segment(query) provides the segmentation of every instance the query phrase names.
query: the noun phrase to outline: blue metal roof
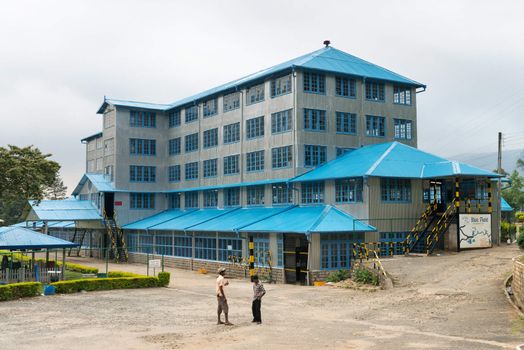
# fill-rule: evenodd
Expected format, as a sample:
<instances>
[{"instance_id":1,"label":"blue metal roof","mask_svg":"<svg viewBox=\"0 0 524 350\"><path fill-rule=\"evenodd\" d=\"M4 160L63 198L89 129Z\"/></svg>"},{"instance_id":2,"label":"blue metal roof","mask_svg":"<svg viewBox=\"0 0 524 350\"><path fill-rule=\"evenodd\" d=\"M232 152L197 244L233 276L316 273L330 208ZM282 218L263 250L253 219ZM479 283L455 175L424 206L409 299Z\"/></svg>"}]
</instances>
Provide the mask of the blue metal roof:
<instances>
[{"instance_id":1,"label":"blue metal roof","mask_svg":"<svg viewBox=\"0 0 524 350\"><path fill-rule=\"evenodd\" d=\"M192 211L184 215L176 217L171 220L155 225L149 227L150 230L169 230L182 231L190 229L193 230L192 227L197 225L222 216L230 212L239 209L237 208L229 208L227 209L200 209Z\"/></svg>"},{"instance_id":2,"label":"blue metal roof","mask_svg":"<svg viewBox=\"0 0 524 350\"><path fill-rule=\"evenodd\" d=\"M75 222L73 221L53 221L48 223L48 227L51 228L75 228ZM24 221L11 226L30 228L28 229L34 228L42 228L44 225L44 221Z\"/></svg>"},{"instance_id":3,"label":"blue metal roof","mask_svg":"<svg viewBox=\"0 0 524 350\"><path fill-rule=\"evenodd\" d=\"M108 104L113 104L113 105L164 111L193 103L219 94L237 90L237 89L260 82L271 76L278 75L296 69L316 70L359 77L386 81L419 87L425 87L425 85L398 74L374 64L329 46L276 65L230 82L169 104L158 104L108 99L104 98L104 102L97 113L103 113Z\"/></svg>"},{"instance_id":4,"label":"blue metal roof","mask_svg":"<svg viewBox=\"0 0 524 350\"><path fill-rule=\"evenodd\" d=\"M170 209L172 210L167 210L146 218L128 224L123 226L124 229L137 230L146 230L152 227L174 219L187 214L194 210Z\"/></svg>"},{"instance_id":5,"label":"blue metal roof","mask_svg":"<svg viewBox=\"0 0 524 350\"><path fill-rule=\"evenodd\" d=\"M93 185L99 192L114 192L115 189L111 181L109 176L103 174L95 173L85 173L82 177L78 184L75 188L72 193L73 196L77 196L80 192L87 181L89 180Z\"/></svg>"},{"instance_id":6,"label":"blue metal roof","mask_svg":"<svg viewBox=\"0 0 524 350\"><path fill-rule=\"evenodd\" d=\"M46 200L38 201L30 200L31 211L26 219L28 221L73 221L96 220L101 220L102 218L97 209L90 201L81 201L73 199L67 199L65 200Z\"/></svg>"},{"instance_id":7,"label":"blue metal roof","mask_svg":"<svg viewBox=\"0 0 524 350\"><path fill-rule=\"evenodd\" d=\"M501 198L501 211L504 212L509 212L513 211L513 209L506 200L502 197Z\"/></svg>"},{"instance_id":8,"label":"blue metal roof","mask_svg":"<svg viewBox=\"0 0 524 350\"><path fill-rule=\"evenodd\" d=\"M267 218L292 208L292 206L285 207L260 207L242 208L230 212L225 215L221 216L191 227L191 231L225 231L229 232L230 231L234 232L247 225Z\"/></svg>"},{"instance_id":9,"label":"blue metal roof","mask_svg":"<svg viewBox=\"0 0 524 350\"><path fill-rule=\"evenodd\" d=\"M0 249L16 250L29 249L41 249L62 248L66 248L78 246L79 244L71 242L47 235L42 234L26 228L11 226L6 227L0 227Z\"/></svg>"},{"instance_id":10,"label":"blue metal roof","mask_svg":"<svg viewBox=\"0 0 524 350\"><path fill-rule=\"evenodd\" d=\"M500 175L467 164L451 161L398 142L386 143L364 146L294 178L289 182L317 181L329 179L370 176L381 177L414 178L428 179L455 176L477 176L496 177Z\"/></svg>"}]
</instances>

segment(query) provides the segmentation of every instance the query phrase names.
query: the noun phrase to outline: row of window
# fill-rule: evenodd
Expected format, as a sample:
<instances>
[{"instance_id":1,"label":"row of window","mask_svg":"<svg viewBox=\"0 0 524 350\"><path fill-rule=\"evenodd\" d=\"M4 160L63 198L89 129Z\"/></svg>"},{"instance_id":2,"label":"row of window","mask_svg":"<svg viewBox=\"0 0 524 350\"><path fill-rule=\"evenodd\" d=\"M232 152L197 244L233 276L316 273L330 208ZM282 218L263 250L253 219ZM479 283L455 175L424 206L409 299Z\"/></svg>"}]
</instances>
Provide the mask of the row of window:
<instances>
[{"instance_id":1,"label":"row of window","mask_svg":"<svg viewBox=\"0 0 524 350\"><path fill-rule=\"evenodd\" d=\"M380 184L381 188L381 200L387 202L411 202L411 183L410 179L381 178ZM363 201L363 178L347 178L335 181L335 203L354 203ZM301 184L301 192L300 203L305 204L321 204L325 202L325 184L321 182L307 182ZM293 202L292 189L285 184L274 184L272 188L271 204L289 204ZM265 186L251 186L246 188L246 204L251 206L268 204L265 198ZM131 193L131 209L154 209L154 193ZM224 188L224 206L240 206L240 187ZM218 207L218 190L203 191L203 207ZM198 191L184 193L184 208L196 208L200 207ZM180 193L171 193L168 202L169 208L180 208Z\"/></svg>"},{"instance_id":2,"label":"row of window","mask_svg":"<svg viewBox=\"0 0 524 350\"><path fill-rule=\"evenodd\" d=\"M304 92L309 93L326 94L326 74L310 72L304 72L303 79L303 88ZM356 98L357 94L356 89L356 80L352 78L335 76L335 95L341 97ZM370 80L365 80L365 100L385 102L385 84L382 82ZM393 90L393 104L411 105L411 88L408 86L394 85Z\"/></svg>"},{"instance_id":3,"label":"row of window","mask_svg":"<svg viewBox=\"0 0 524 350\"><path fill-rule=\"evenodd\" d=\"M155 235L131 233L127 235L127 245L129 252L136 253L156 254L186 258L192 258L193 246L193 241L192 236L176 234L157 234ZM242 258L242 238L232 237L200 236L195 236L194 258L206 260L231 261L231 257ZM267 266L270 251L269 238L261 235L255 235L254 240L254 248L255 264L258 266ZM283 238L280 234L277 241L277 259L272 258L270 263L274 266L283 267Z\"/></svg>"}]
</instances>

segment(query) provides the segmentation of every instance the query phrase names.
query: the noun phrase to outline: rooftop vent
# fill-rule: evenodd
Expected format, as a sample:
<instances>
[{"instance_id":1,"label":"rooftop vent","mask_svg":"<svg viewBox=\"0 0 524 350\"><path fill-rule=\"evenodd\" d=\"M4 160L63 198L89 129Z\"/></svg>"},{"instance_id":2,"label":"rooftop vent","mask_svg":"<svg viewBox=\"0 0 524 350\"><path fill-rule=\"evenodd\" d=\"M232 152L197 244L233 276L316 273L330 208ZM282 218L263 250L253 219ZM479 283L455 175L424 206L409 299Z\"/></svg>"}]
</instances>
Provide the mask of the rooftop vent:
<instances>
[{"instance_id":1,"label":"rooftop vent","mask_svg":"<svg viewBox=\"0 0 524 350\"><path fill-rule=\"evenodd\" d=\"M323 44L327 47L329 46L331 42L329 41L331 40L324 40Z\"/></svg>"}]
</instances>

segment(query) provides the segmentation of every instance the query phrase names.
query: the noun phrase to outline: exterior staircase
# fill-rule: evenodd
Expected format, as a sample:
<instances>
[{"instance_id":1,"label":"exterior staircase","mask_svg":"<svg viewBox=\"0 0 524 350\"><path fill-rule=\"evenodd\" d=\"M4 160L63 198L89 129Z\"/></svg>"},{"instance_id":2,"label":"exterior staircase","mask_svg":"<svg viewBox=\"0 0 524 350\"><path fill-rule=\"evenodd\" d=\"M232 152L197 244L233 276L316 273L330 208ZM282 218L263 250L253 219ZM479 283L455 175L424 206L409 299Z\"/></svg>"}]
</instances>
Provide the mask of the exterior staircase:
<instances>
[{"instance_id":1,"label":"exterior staircase","mask_svg":"<svg viewBox=\"0 0 524 350\"><path fill-rule=\"evenodd\" d=\"M106 229L107 238L108 238L107 254L109 254L109 259L113 260L116 262L128 262L128 254L127 247L125 242L124 233L121 227L117 223L116 217L108 217L104 210L104 222Z\"/></svg>"}]
</instances>

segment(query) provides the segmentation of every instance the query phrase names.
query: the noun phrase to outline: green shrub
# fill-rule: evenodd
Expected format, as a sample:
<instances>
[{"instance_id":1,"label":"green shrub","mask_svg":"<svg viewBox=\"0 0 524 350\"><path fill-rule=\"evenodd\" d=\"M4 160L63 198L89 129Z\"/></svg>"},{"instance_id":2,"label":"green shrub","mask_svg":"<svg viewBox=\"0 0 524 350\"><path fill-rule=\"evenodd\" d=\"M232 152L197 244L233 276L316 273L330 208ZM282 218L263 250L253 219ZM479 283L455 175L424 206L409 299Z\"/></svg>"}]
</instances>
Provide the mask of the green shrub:
<instances>
[{"instance_id":1,"label":"green shrub","mask_svg":"<svg viewBox=\"0 0 524 350\"><path fill-rule=\"evenodd\" d=\"M139 276L141 277L126 277L108 278L84 279L65 281L60 281L52 284L56 289L56 293L66 294L79 292L83 290L86 291L91 291L108 290L119 289L150 288L159 286L159 279L155 277Z\"/></svg>"},{"instance_id":2,"label":"green shrub","mask_svg":"<svg viewBox=\"0 0 524 350\"><path fill-rule=\"evenodd\" d=\"M517 243L520 248L524 250L524 229L523 231L524 226L520 228L520 232L517 239Z\"/></svg>"},{"instance_id":3,"label":"green shrub","mask_svg":"<svg viewBox=\"0 0 524 350\"><path fill-rule=\"evenodd\" d=\"M169 285L170 281L170 273L168 272L161 272L158 274L159 286L166 287Z\"/></svg>"},{"instance_id":4,"label":"green shrub","mask_svg":"<svg viewBox=\"0 0 524 350\"><path fill-rule=\"evenodd\" d=\"M97 274L99 270L98 269L98 268L91 267L78 264L70 263L66 262L66 269L68 270L77 272L85 274ZM58 266L61 266L61 264L59 261Z\"/></svg>"},{"instance_id":5,"label":"green shrub","mask_svg":"<svg viewBox=\"0 0 524 350\"><path fill-rule=\"evenodd\" d=\"M515 215L516 220L521 221L519 222L524 222L524 212L516 212Z\"/></svg>"},{"instance_id":6,"label":"green shrub","mask_svg":"<svg viewBox=\"0 0 524 350\"><path fill-rule=\"evenodd\" d=\"M0 301L11 300L26 297L31 297L39 295L41 290L41 283L37 282L24 282L22 283L18 283L3 285L0 286Z\"/></svg>"},{"instance_id":7,"label":"green shrub","mask_svg":"<svg viewBox=\"0 0 524 350\"><path fill-rule=\"evenodd\" d=\"M349 271L345 270L338 270L338 271L331 273L326 279L326 281L336 283L349 278Z\"/></svg>"},{"instance_id":8,"label":"green shrub","mask_svg":"<svg viewBox=\"0 0 524 350\"><path fill-rule=\"evenodd\" d=\"M112 271L107 273L107 277L111 278L128 277L146 277L146 276L129 272L117 271Z\"/></svg>"},{"instance_id":9,"label":"green shrub","mask_svg":"<svg viewBox=\"0 0 524 350\"><path fill-rule=\"evenodd\" d=\"M379 284L379 280L378 276L374 273L366 269L362 268L358 268L353 270L353 274L352 277L353 281L360 283L367 284L377 285Z\"/></svg>"}]
</instances>

